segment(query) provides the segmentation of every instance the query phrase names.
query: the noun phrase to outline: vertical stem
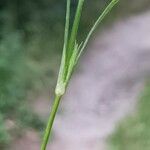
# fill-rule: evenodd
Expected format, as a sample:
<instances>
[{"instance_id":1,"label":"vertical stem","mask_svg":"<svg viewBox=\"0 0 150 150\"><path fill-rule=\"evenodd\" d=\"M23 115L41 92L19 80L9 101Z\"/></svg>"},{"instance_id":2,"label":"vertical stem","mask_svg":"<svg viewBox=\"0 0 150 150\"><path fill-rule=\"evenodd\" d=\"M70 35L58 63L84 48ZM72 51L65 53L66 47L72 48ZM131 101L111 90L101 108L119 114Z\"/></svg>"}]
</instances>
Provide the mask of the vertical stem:
<instances>
[{"instance_id":1,"label":"vertical stem","mask_svg":"<svg viewBox=\"0 0 150 150\"><path fill-rule=\"evenodd\" d=\"M55 98L54 103L52 107L52 108L48 122L44 135L43 142L42 143L41 150L46 150L46 149L50 135L51 135L52 128L54 121L58 108L58 107L60 103L61 98L62 96L55 95Z\"/></svg>"}]
</instances>

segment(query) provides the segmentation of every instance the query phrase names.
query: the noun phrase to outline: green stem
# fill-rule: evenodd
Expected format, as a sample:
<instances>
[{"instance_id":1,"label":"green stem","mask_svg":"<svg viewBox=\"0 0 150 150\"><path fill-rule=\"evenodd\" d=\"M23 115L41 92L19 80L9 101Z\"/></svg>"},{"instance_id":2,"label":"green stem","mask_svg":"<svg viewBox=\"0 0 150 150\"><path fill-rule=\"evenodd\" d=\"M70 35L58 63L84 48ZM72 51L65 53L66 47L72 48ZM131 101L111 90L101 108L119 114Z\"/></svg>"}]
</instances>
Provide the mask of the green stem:
<instances>
[{"instance_id":1,"label":"green stem","mask_svg":"<svg viewBox=\"0 0 150 150\"><path fill-rule=\"evenodd\" d=\"M50 135L51 135L52 128L54 121L58 108L58 107L60 103L60 99L61 101L62 96L60 96L56 95L55 98L54 103L52 107L52 108L48 122L45 132L41 148L41 150L46 150L46 149Z\"/></svg>"}]
</instances>

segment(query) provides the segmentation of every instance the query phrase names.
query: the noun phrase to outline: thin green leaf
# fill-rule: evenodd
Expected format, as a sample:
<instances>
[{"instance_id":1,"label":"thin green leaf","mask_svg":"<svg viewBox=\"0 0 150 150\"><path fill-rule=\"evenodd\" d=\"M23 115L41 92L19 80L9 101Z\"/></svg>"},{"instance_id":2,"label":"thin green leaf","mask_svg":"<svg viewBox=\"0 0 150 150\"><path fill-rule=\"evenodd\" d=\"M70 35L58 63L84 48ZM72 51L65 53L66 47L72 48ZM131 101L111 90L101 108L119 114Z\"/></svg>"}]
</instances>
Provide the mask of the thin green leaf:
<instances>
[{"instance_id":1,"label":"thin green leaf","mask_svg":"<svg viewBox=\"0 0 150 150\"><path fill-rule=\"evenodd\" d=\"M75 43L77 36L79 25L82 12L83 4L84 4L84 0L79 0L76 12L74 21L72 29L70 38L68 48L67 54L68 52L67 61L68 63L69 61L69 60L72 55L72 53L75 49L74 50Z\"/></svg>"},{"instance_id":2,"label":"thin green leaf","mask_svg":"<svg viewBox=\"0 0 150 150\"><path fill-rule=\"evenodd\" d=\"M75 42L74 50L73 50L71 58L70 58L68 70L66 77L66 85L68 83L70 78L72 74L76 63L76 59L78 55L78 47L79 47L77 43Z\"/></svg>"},{"instance_id":3,"label":"thin green leaf","mask_svg":"<svg viewBox=\"0 0 150 150\"><path fill-rule=\"evenodd\" d=\"M63 51L61 63L59 72L57 84L56 89L57 89L59 85L60 87L60 84L63 84L64 75L66 71L65 66L66 66L67 52L68 39L69 33L70 16L70 7L71 1L69 0L67 0L67 4L66 19L65 29L64 38L64 42Z\"/></svg>"},{"instance_id":4,"label":"thin green leaf","mask_svg":"<svg viewBox=\"0 0 150 150\"><path fill-rule=\"evenodd\" d=\"M87 46L87 44L91 36L95 30L105 17L112 9L119 1L120 0L112 0L109 5L108 5L100 16L95 23L91 29L88 35L87 36L85 41L81 49L77 58L77 60L78 60L86 46Z\"/></svg>"},{"instance_id":5,"label":"thin green leaf","mask_svg":"<svg viewBox=\"0 0 150 150\"><path fill-rule=\"evenodd\" d=\"M83 47L83 42L82 42L78 45L77 49L77 53L78 53L76 57L75 64L76 65L78 61L78 56L81 50L82 45Z\"/></svg>"}]
</instances>

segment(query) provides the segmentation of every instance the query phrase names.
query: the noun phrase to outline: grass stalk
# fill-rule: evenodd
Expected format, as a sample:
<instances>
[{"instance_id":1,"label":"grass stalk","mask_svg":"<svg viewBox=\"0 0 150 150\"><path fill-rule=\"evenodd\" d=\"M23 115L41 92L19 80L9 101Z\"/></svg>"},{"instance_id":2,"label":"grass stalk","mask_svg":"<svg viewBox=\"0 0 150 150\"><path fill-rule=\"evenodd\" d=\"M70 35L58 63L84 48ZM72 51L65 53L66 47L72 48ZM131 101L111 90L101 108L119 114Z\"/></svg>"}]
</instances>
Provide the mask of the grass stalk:
<instances>
[{"instance_id":1,"label":"grass stalk","mask_svg":"<svg viewBox=\"0 0 150 150\"><path fill-rule=\"evenodd\" d=\"M105 17L117 3L120 0L112 0L109 4L96 21L95 23L88 34L84 42L81 42L81 44L78 44L77 41L77 37L79 25L81 18L82 10L84 2L84 0L78 0L78 5L77 7L75 16L71 32L70 36L69 38L70 20L70 10L71 0L67 0L66 22L65 27L64 42L62 58L56 87L55 92L55 97L54 102L47 125L44 136L43 141L41 146L41 150L46 150L46 149L50 135L51 135L52 128L55 118L61 99L63 95L64 95L69 82L72 74L80 56L81 56L81 54L85 48L91 36L95 30L101 22Z\"/></svg>"},{"instance_id":2,"label":"grass stalk","mask_svg":"<svg viewBox=\"0 0 150 150\"><path fill-rule=\"evenodd\" d=\"M50 115L47 125L44 136L43 141L41 148L41 150L46 150L46 148L49 138L52 128L55 117L60 103L61 97L61 96L56 95L55 98L54 102Z\"/></svg>"}]
</instances>

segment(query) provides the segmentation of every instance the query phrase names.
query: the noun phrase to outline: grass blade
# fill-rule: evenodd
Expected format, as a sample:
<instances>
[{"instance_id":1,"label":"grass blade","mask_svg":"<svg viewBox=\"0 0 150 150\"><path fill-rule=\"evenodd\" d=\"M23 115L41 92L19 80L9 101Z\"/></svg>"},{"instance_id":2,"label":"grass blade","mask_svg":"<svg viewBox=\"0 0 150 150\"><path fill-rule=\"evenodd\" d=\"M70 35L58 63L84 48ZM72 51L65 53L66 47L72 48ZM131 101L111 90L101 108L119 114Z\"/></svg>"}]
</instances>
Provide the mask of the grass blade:
<instances>
[{"instance_id":1,"label":"grass blade","mask_svg":"<svg viewBox=\"0 0 150 150\"><path fill-rule=\"evenodd\" d=\"M120 0L112 0L109 5L108 5L100 16L95 23L91 29L89 33L86 38L85 42L84 42L82 47L79 53L77 60L78 60L82 53L85 48L86 47L89 40L95 30L105 17L112 9L119 1Z\"/></svg>"},{"instance_id":2,"label":"grass blade","mask_svg":"<svg viewBox=\"0 0 150 150\"><path fill-rule=\"evenodd\" d=\"M61 63L59 72L57 84L55 93L56 93L58 94L61 90L62 86L64 88L63 84L65 77L64 78L66 70L66 68L65 70L67 55L67 50L68 42L69 32L70 16L70 7L71 1L69 0L67 0L67 4L66 19L65 29L64 38L64 42L63 51Z\"/></svg>"},{"instance_id":3,"label":"grass blade","mask_svg":"<svg viewBox=\"0 0 150 150\"><path fill-rule=\"evenodd\" d=\"M71 57L69 62L68 71L66 77L66 85L68 83L73 72L74 68L76 64L75 61L76 63L76 59L78 55L78 47L79 47L77 43L75 43L74 50Z\"/></svg>"},{"instance_id":4,"label":"grass blade","mask_svg":"<svg viewBox=\"0 0 150 150\"><path fill-rule=\"evenodd\" d=\"M76 12L74 21L72 29L70 38L68 47L68 51L67 62L68 62L72 54L72 52L74 49L75 44L77 36L79 25L82 12L83 4L84 4L84 0L79 0L78 3L77 9Z\"/></svg>"}]
</instances>

